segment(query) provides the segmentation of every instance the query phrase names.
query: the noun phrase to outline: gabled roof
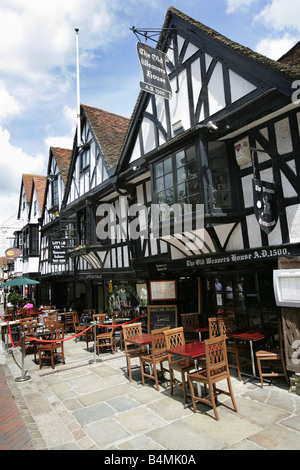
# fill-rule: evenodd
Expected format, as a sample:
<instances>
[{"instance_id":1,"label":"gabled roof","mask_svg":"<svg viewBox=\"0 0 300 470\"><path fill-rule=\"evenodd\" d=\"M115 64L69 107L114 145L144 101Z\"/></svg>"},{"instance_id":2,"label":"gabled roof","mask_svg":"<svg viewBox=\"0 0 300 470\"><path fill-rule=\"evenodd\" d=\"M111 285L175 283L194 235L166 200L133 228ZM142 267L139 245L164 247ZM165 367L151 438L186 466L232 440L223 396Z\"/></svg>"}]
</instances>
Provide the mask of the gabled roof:
<instances>
[{"instance_id":1,"label":"gabled roof","mask_svg":"<svg viewBox=\"0 0 300 470\"><path fill-rule=\"evenodd\" d=\"M46 176L35 176L33 177L32 188L32 192L31 201L33 196L34 186L37 194L37 198L40 210L40 213L42 213L45 196L47 181L47 180Z\"/></svg>"},{"instance_id":2,"label":"gabled roof","mask_svg":"<svg viewBox=\"0 0 300 470\"><path fill-rule=\"evenodd\" d=\"M32 191L33 179L36 178L44 178L46 177L40 175L22 174L22 179L20 191L19 206L18 214L18 218L20 217L21 207L22 191L22 187L24 187L25 193L26 203L30 205L32 197Z\"/></svg>"},{"instance_id":3,"label":"gabled roof","mask_svg":"<svg viewBox=\"0 0 300 470\"><path fill-rule=\"evenodd\" d=\"M117 163L130 120L122 116L83 104L80 106L83 110L96 139L108 167L111 168Z\"/></svg>"},{"instance_id":4,"label":"gabled roof","mask_svg":"<svg viewBox=\"0 0 300 470\"><path fill-rule=\"evenodd\" d=\"M174 7L172 5L167 11L165 21L163 28L164 28L168 26L172 14L182 19L188 23L193 27L223 45L230 48L236 52L276 71L294 79L299 79L299 69L288 64L288 65L278 61L273 60L256 52L251 49L231 40L209 27L183 13ZM164 30L162 29L160 40L162 40L164 36Z\"/></svg>"},{"instance_id":5,"label":"gabled roof","mask_svg":"<svg viewBox=\"0 0 300 470\"><path fill-rule=\"evenodd\" d=\"M57 164L64 183L66 186L71 160L72 154L72 150L63 148L55 147L50 147L50 154L52 153L55 160ZM49 160L49 165L50 163L50 158ZM48 171L49 173L49 168Z\"/></svg>"},{"instance_id":6,"label":"gabled roof","mask_svg":"<svg viewBox=\"0 0 300 470\"><path fill-rule=\"evenodd\" d=\"M282 93L291 96L292 92L291 83L295 80L300 78L299 67L293 66L297 63L290 60L285 60L275 61L252 50L251 49L231 40L209 27L183 13L172 6L168 8L158 41L157 48L165 52L169 45L169 34L177 30L172 21L175 20L177 24L181 20L186 23L185 30L190 34L201 33L202 37L207 39L210 44L218 45L220 55L222 52L221 48L226 49L227 58L231 54L236 54L244 61L250 62L248 67L252 72L252 68L259 69L265 68L264 78L272 75L272 79L268 85L269 89L276 88L280 84ZM126 155L132 147L131 143L134 142L134 135L140 119L140 115L147 104L147 97L149 94L144 91L140 91L136 104L131 117L127 132L121 152L118 171L120 171L125 161ZM299 43L294 47L298 55ZM179 36L181 31L178 31Z\"/></svg>"}]
</instances>

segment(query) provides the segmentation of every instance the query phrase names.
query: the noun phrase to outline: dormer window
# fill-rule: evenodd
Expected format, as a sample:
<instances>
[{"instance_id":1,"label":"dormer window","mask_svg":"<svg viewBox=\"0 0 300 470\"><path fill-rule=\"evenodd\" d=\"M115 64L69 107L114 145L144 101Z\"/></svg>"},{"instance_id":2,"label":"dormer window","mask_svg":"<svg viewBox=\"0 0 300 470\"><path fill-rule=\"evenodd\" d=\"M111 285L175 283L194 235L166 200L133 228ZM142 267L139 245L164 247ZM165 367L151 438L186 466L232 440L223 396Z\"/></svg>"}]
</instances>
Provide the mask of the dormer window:
<instances>
[{"instance_id":1,"label":"dormer window","mask_svg":"<svg viewBox=\"0 0 300 470\"><path fill-rule=\"evenodd\" d=\"M57 206L58 206L59 202L58 195L58 180L56 176L51 182L51 199L52 207Z\"/></svg>"}]
</instances>

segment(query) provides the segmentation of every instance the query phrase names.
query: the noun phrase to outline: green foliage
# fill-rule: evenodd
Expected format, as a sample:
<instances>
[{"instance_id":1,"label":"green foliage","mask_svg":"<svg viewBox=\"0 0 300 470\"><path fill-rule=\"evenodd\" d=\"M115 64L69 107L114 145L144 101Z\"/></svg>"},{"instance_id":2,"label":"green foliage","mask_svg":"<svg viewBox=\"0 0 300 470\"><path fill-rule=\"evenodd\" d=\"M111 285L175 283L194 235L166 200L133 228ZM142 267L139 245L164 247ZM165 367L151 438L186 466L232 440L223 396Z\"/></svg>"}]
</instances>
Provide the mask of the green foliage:
<instances>
[{"instance_id":1,"label":"green foliage","mask_svg":"<svg viewBox=\"0 0 300 470\"><path fill-rule=\"evenodd\" d=\"M7 301L13 305L15 306L20 304L23 300L23 296L21 294L15 293L9 293L7 297Z\"/></svg>"}]
</instances>

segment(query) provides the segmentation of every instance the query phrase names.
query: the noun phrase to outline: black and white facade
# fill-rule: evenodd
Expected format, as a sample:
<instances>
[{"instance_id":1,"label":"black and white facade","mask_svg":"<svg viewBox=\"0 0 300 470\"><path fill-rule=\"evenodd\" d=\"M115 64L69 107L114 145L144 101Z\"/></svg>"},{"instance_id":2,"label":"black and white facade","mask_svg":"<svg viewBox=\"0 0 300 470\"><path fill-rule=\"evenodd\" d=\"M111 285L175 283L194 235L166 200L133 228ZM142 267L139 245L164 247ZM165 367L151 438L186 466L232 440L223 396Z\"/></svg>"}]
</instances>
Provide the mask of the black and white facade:
<instances>
[{"instance_id":1,"label":"black and white facade","mask_svg":"<svg viewBox=\"0 0 300 470\"><path fill-rule=\"evenodd\" d=\"M296 67L273 61L235 43L170 6L167 13L157 48L167 54L167 71L172 91L172 99L165 99L155 94L141 91L130 121L85 105L81 106L81 145L74 144L69 173L59 215L60 224L76 236L68 252L67 262L58 268L72 274L79 286L81 299L89 307L108 309L107 300L114 289L127 284L136 289L152 280L175 279L177 283L177 304L179 313L198 311L204 318L224 310L234 313L237 326L252 325L273 325L278 314L273 291L273 271L281 260L300 257L300 159L300 109L295 90L299 74ZM164 209L171 206L183 208L190 204L186 222L178 232L175 217ZM43 274L50 276L54 268L45 262L49 257L41 258ZM163 206L157 217L153 216L153 207ZM107 238L101 236L101 229L110 234ZM47 252L47 242L41 249Z\"/></svg>"}]
</instances>

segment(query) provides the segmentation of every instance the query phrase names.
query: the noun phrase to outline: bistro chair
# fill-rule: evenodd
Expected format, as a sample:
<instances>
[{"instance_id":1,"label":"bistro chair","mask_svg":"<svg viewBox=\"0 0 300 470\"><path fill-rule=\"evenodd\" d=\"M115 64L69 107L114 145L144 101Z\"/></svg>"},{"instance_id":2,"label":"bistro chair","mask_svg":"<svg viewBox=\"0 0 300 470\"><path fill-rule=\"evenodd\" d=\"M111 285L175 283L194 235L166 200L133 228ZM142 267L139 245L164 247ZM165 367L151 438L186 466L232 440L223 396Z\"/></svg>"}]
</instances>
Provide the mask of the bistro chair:
<instances>
[{"instance_id":1,"label":"bistro chair","mask_svg":"<svg viewBox=\"0 0 300 470\"><path fill-rule=\"evenodd\" d=\"M75 335L77 335L87 329L87 327L86 325L82 325L80 324L78 315L77 311L73 311L72 314L72 318L73 326L75 333ZM77 340L78 336L76 336L75 341L77 344ZM85 333L87 340L87 334L88 332ZM88 346L88 340L87 342L87 348Z\"/></svg>"},{"instance_id":2,"label":"bistro chair","mask_svg":"<svg viewBox=\"0 0 300 470\"><path fill-rule=\"evenodd\" d=\"M99 331L99 333L104 329L100 327L99 326L105 321L106 315L104 314L93 314L93 322L97 322L99 324L94 326L87 331L85 335L86 336L87 350L89 341L94 341L94 329L96 326L96 336L98 331Z\"/></svg>"},{"instance_id":3,"label":"bistro chair","mask_svg":"<svg viewBox=\"0 0 300 470\"><path fill-rule=\"evenodd\" d=\"M218 318L216 317L210 317L212 318L208 318L209 334L209 339L211 339L219 335Z\"/></svg>"},{"instance_id":4,"label":"bistro chair","mask_svg":"<svg viewBox=\"0 0 300 470\"><path fill-rule=\"evenodd\" d=\"M248 351L248 347L242 344L238 344L235 340L231 343L227 341L227 353L235 356L235 363L229 362L229 368L233 368L237 370L238 376L240 381L242 380L240 368L240 356L242 352L246 353ZM227 335L227 332L234 331L234 321L232 317L223 317L218 319L218 328L220 335Z\"/></svg>"},{"instance_id":5,"label":"bistro chair","mask_svg":"<svg viewBox=\"0 0 300 470\"><path fill-rule=\"evenodd\" d=\"M21 331L25 332L24 339L24 357L26 356L27 350L28 349L33 348L35 357L36 360L36 342L30 339L30 338L34 332L35 333L37 329L37 320L27 320L26 322L22 322Z\"/></svg>"},{"instance_id":6,"label":"bistro chair","mask_svg":"<svg viewBox=\"0 0 300 470\"><path fill-rule=\"evenodd\" d=\"M166 352L166 341L164 332L170 329L170 326L154 330L151 331L152 339L152 350L150 354L139 356L140 362L142 380L142 384L145 385L145 377L149 378L155 381L156 387L159 392L158 376L157 371L157 365L160 364L160 373L168 372L169 370L163 367L163 362L168 361L168 355ZM150 369L148 373L145 372L145 365L148 364ZM153 374L151 373L153 370Z\"/></svg>"},{"instance_id":7,"label":"bistro chair","mask_svg":"<svg viewBox=\"0 0 300 470\"><path fill-rule=\"evenodd\" d=\"M64 323L65 333L68 333L68 329L71 327L72 328L74 328L73 314L78 312L66 312L64 315Z\"/></svg>"},{"instance_id":8,"label":"bistro chair","mask_svg":"<svg viewBox=\"0 0 300 470\"><path fill-rule=\"evenodd\" d=\"M144 347L137 347L133 344L126 341L128 339L135 336L142 336L142 322L138 323L134 323L123 325L122 326L123 337L125 350L126 359L127 367L127 371L129 378L130 382L132 382L132 378L131 359L139 357L145 354L145 350Z\"/></svg>"},{"instance_id":9,"label":"bistro chair","mask_svg":"<svg viewBox=\"0 0 300 470\"><path fill-rule=\"evenodd\" d=\"M187 403L187 392L186 387L188 383L186 379L186 374L195 368L194 361L187 358L174 359L174 356L168 352L169 369L170 377L170 390L171 396L173 393L173 385L183 391L184 399L185 403ZM185 339L183 327L174 328L164 332L166 343L166 349L168 349L183 345L185 344ZM181 376L181 383L175 376L174 371L180 372Z\"/></svg>"},{"instance_id":10,"label":"bistro chair","mask_svg":"<svg viewBox=\"0 0 300 470\"><path fill-rule=\"evenodd\" d=\"M216 399L220 394L224 394L230 396L235 411L238 411L233 393L230 376L228 362L226 346L226 336L222 335L204 341L205 351L206 369L198 370L192 373L188 374L189 385L193 403L194 413L196 413L196 401L211 405L213 408L216 420L220 420L216 406ZM204 397L195 396L194 383L203 383L205 387L205 393L207 393L207 386L208 388L208 395ZM217 382L227 379L228 392L216 387Z\"/></svg>"},{"instance_id":11,"label":"bistro chair","mask_svg":"<svg viewBox=\"0 0 300 470\"><path fill-rule=\"evenodd\" d=\"M53 370L55 367L54 363L55 359L61 356L63 364L65 364L64 347L64 330L63 326L56 326L50 330L50 340L52 342L40 344L37 345L37 350L39 357L39 368L41 369L42 365L42 361L46 359L50 359Z\"/></svg>"},{"instance_id":12,"label":"bistro chair","mask_svg":"<svg viewBox=\"0 0 300 470\"><path fill-rule=\"evenodd\" d=\"M199 327L199 314L197 313L184 313L186 314L181 314L181 319L182 325L184 332L185 338L187 343L190 342L194 341L199 338L198 337L198 333L194 332L193 330L198 327ZM195 335L197 335L197 338L195 338Z\"/></svg>"},{"instance_id":13,"label":"bistro chair","mask_svg":"<svg viewBox=\"0 0 300 470\"><path fill-rule=\"evenodd\" d=\"M289 384L289 381L286 368L284 355L283 344L282 332L281 319L278 319L278 339L279 347L276 349L269 349L257 351L256 354L258 369L261 382L261 388L263 388L263 377L285 377L287 384ZM274 364L273 360L274 361L281 362L282 372L277 372L273 370L273 367L271 367L271 363ZM271 370L271 372L263 372L262 368L262 364L265 360L269 363L267 365Z\"/></svg>"},{"instance_id":14,"label":"bistro chair","mask_svg":"<svg viewBox=\"0 0 300 470\"><path fill-rule=\"evenodd\" d=\"M96 336L97 344L97 352L99 356L99 353L101 348L109 347L113 355L117 349L116 346L115 333L115 329L114 325L116 325L116 320L114 316L112 318L112 326L110 329L106 328L106 332L100 334Z\"/></svg>"}]
</instances>

